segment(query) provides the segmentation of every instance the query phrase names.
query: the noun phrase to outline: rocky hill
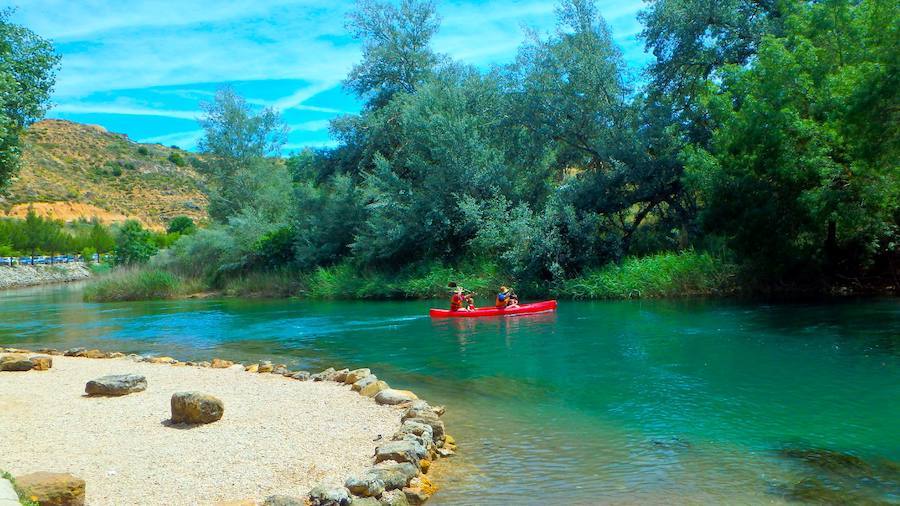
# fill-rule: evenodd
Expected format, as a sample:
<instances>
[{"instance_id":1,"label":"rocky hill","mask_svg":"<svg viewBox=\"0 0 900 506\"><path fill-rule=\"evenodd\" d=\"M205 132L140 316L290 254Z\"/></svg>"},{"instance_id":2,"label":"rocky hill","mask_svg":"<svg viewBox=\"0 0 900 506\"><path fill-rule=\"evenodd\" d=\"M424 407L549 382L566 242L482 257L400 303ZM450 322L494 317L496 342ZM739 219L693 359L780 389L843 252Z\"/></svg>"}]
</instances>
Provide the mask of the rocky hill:
<instances>
[{"instance_id":1,"label":"rocky hill","mask_svg":"<svg viewBox=\"0 0 900 506\"><path fill-rule=\"evenodd\" d=\"M163 228L170 219L179 215L188 215L198 222L206 219L206 199L201 191L202 179L193 166L197 161L196 155L173 147L134 143L125 135L108 132L102 127L59 120L44 120L31 126L24 139L21 170L0 198L0 214L23 217L31 204L39 214L65 220L97 217L108 224L134 218L153 228Z\"/></svg>"}]
</instances>

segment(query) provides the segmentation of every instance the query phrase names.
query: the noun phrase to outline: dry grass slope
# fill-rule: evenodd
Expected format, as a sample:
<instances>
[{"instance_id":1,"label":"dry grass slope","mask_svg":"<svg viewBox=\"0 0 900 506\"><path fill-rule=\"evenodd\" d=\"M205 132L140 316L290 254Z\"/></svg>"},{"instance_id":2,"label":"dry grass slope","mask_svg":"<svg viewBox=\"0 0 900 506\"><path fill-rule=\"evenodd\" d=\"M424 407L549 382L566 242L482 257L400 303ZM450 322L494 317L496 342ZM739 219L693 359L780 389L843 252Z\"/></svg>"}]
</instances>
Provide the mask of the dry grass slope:
<instances>
[{"instance_id":1,"label":"dry grass slope","mask_svg":"<svg viewBox=\"0 0 900 506\"><path fill-rule=\"evenodd\" d=\"M25 137L21 170L0 200L3 211L18 215L31 203L51 203L40 208L55 210L54 218L68 220L96 216L108 222L121 221L122 217L136 218L153 228L160 228L174 216L187 215L198 221L205 220L207 200L200 190L202 179L189 163L195 155L181 150L159 145L144 145L133 142L124 135L111 133L101 127L58 120L44 120L31 126ZM172 161L179 157L184 161L180 166Z\"/></svg>"}]
</instances>

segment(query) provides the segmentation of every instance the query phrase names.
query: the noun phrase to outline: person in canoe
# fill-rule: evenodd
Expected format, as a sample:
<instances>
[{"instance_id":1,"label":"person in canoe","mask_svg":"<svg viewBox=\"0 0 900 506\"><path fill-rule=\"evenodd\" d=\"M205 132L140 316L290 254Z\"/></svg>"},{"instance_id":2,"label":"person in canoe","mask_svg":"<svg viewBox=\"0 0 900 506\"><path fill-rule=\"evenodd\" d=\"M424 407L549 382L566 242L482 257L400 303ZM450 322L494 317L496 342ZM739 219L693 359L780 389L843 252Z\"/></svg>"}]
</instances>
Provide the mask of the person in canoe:
<instances>
[{"instance_id":1,"label":"person in canoe","mask_svg":"<svg viewBox=\"0 0 900 506\"><path fill-rule=\"evenodd\" d=\"M495 303L495 307L498 309L510 309L519 307L518 300L518 296L506 286L501 286L497 295Z\"/></svg>"},{"instance_id":2,"label":"person in canoe","mask_svg":"<svg viewBox=\"0 0 900 506\"><path fill-rule=\"evenodd\" d=\"M450 303L450 311L470 311L474 309L474 293L470 292L466 292L463 288L455 283L450 283L452 292Z\"/></svg>"}]
</instances>

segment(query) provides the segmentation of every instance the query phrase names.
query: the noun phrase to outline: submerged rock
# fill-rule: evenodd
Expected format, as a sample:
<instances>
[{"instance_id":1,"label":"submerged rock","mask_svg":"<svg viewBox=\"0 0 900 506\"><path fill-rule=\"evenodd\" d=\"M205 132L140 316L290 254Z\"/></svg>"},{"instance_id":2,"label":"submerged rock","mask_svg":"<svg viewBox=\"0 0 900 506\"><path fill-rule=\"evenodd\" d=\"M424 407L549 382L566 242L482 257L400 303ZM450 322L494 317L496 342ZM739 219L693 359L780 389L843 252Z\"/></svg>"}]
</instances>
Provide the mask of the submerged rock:
<instances>
[{"instance_id":1,"label":"submerged rock","mask_svg":"<svg viewBox=\"0 0 900 506\"><path fill-rule=\"evenodd\" d=\"M36 502L43 506L83 506L85 499L85 481L70 474L66 473L37 472L16 477L16 484L24 493L24 497L37 497Z\"/></svg>"},{"instance_id":2,"label":"submerged rock","mask_svg":"<svg viewBox=\"0 0 900 506\"><path fill-rule=\"evenodd\" d=\"M432 483L428 477L424 476L417 476L411 480L409 486L402 489L410 505L416 506L424 504L437 490L437 487Z\"/></svg>"},{"instance_id":3,"label":"submerged rock","mask_svg":"<svg viewBox=\"0 0 900 506\"><path fill-rule=\"evenodd\" d=\"M843 476L854 477L867 477L873 474L873 467L857 456L826 449L816 448L805 449L801 448L785 448L778 452L784 457L801 461L814 468Z\"/></svg>"},{"instance_id":4,"label":"submerged rock","mask_svg":"<svg viewBox=\"0 0 900 506\"><path fill-rule=\"evenodd\" d=\"M147 382L145 377L141 375L131 374L123 375L109 375L94 380L88 381L85 387L85 393L90 396L122 396L132 393L146 390L147 386Z\"/></svg>"},{"instance_id":5,"label":"submerged rock","mask_svg":"<svg viewBox=\"0 0 900 506\"><path fill-rule=\"evenodd\" d=\"M222 401L210 395L197 392L179 392L172 395L171 400L171 421L174 423L205 424L214 422L222 418L224 411L224 405Z\"/></svg>"}]
</instances>

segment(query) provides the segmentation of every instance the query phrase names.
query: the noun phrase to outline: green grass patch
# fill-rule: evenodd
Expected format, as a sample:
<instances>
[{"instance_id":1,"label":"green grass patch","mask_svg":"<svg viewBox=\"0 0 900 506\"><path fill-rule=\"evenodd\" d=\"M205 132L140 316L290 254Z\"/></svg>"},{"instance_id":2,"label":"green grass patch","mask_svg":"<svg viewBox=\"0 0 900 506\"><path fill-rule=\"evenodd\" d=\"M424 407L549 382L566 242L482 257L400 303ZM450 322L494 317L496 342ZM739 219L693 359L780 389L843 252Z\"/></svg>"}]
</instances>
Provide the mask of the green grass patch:
<instances>
[{"instance_id":1,"label":"green grass patch","mask_svg":"<svg viewBox=\"0 0 900 506\"><path fill-rule=\"evenodd\" d=\"M86 286L83 295L84 301L95 302L127 301L144 300L169 299L197 292L201 289L200 284L192 280L188 280L163 270L147 268L125 268L116 270L93 281Z\"/></svg>"},{"instance_id":2,"label":"green grass patch","mask_svg":"<svg viewBox=\"0 0 900 506\"><path fill-rule=\"evenodd\" d=\"M295 296L301 291L300 276L298 271L286 268L269 271L245 273L233 278L225 279L222 292L228 296L279 298Z\"/></svg>"},{"instance_id":3,"label":"green grass patch","mask_svg":"<svg viewBox=\"0 0 900 506\"><path fill-rule=\"evenodd\" d=\"M657 298L723 294L735 291L736 267L709 254L686 251L679 253L664 253L641 258L627 258L620 264L612 264L590 271L579 277L564 282L559 290L559 296L583 299Z\"/></svg>"}]
</instances>

